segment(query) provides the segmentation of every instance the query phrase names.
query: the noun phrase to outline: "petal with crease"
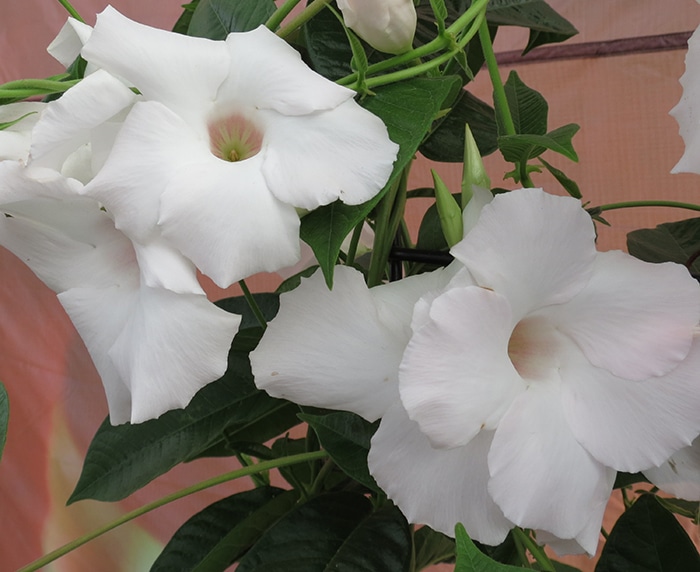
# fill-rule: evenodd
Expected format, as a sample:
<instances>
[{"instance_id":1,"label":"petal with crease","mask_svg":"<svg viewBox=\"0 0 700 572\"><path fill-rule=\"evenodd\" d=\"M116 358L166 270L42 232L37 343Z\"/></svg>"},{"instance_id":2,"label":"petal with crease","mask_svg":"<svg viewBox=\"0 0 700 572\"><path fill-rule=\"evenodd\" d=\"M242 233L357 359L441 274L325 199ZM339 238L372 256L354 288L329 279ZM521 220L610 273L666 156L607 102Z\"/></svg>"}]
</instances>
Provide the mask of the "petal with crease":
<instances>
[{"instance_id":1,"label":"petal with crease","mask_svg":"<svg viewBox=\"0 0 700 572\"><path fill-rule=\"evenodd\" d=\"M679 498L694 501L700 501L700 438L696 438L691 446L686 447L676 452L665 462L659 466L643 470L643 474L656 486L662 490Z\"/></svg>"},{"instance_id":2,"label":"petal with crease","mask_svg":"<svg viewBox=\"0 0 700 572\"><path fill-rule=\"evenodd\" d=\"M432 528L453 537L456 522L463 523L470 536L478 541L493 545L501 544L512 526L489 496L486 489L489 476L486 457L493 433L485 431L479 434L466 446L447 450L433 448L415 423L410 420L398 402L386 412L372 440L368 460L370 472L380 486L399 507L409 522L428 524Z\"/></svg>"},{"instance_id":3,"label":"petal with crease","mask_svg":"<svg viewBox=\"0 0 700 572\"><path fill-rule=\"evenodd\" d=\"M483 429L495 429L516 395L525 390L525 385L508 358L508 343L513 326L509 303L500 295L480 287L468 286L449 290L435 299L430 308L429 321L414 333L406 348L399 372L401 400L410 418L417 422L435 447L447 448L465 445Z\"/></svg>"}]
</instances>

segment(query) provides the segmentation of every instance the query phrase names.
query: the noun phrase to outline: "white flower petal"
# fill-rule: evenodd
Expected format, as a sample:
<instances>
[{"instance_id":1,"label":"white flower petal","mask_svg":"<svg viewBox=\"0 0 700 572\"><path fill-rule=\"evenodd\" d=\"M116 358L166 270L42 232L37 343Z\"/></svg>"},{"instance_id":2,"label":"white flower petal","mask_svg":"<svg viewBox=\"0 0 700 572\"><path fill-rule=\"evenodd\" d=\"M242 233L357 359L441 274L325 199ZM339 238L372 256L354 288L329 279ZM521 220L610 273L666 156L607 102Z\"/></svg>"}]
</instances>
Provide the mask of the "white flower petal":
<instances>
[{"instance_id":1,"label":"white flower petal","mask_svg":"<svg viewBox=\"0 0 700 572\"><path fill-rule=\"evenodd\" d=\"M85 193L98 199L115 219L116 226L135 240L146 244L153 238L160 213L160 199L171 180L176 179L179 170L187 170L191 164L196 164L196 159L209 150L177 115L157 102L137 102L125 120L109 157L101 170L85 188Z\"/></svg>"},{"instance_id":2,"label":"white flower petal","mask_svg":"<svg viewBox=\"0 0 700 572\"><path fill-rule=\"evenodd\" d=\"M594 226L589 216L581 207L580 202L569 197L560 197L544 193L541 189L523 189L496 196L484 209L476 225L463 240L452 248L451 253L466 266L481 286L495 290L509 299L516 322L532 310L548 305L566 302L582 289L591 273L596 252Z\"/></svg>"},{"instance_id":3,"label":"white flower petal","mask_svg":"<svg viewBox=\"0 0 700 572\"><path fill-rule=\"evenodd\" d=\"M125 325L109 352L117 370L130 387L132 398L131 423L138 423L155 418L172 409L185 407L199 389L222 376L226 370L229 347L240 323L240 316L225 312L207 300L205 296L193 294L178 294L164 289L141 286L136 302L128 314Z\"/></svg>"},{"instance_id":4,"label":"white flower petal","mask_svg":"<svg viewBox=\"0 0 700 572\"><path fill-rule=\"evenodd\" d=\"M538 543L545 544L551 548L560 556L574 554L580 554L587 553L591 558L596 554L601 535L601 526L607 506L606 504L599 504L594 509L588 522L583 529L575 538L569 539L562 539L546 531L536 530Z\"/></svg>"},{"instance_id":5,"label":"white flower petal","mask_svg":"<svg viewBox=\"0 0 700 572\"><path fill-rule=\"evenodd\" d=\"M166 241L159 236L146 245L142 245L138 243L133 243L143 283L147 286L154 288L163 288L179 293L205 294L196 277L196 270L192 263L185 258Z\"/></svg>"},{"instance_id":6,"label":"white flower petal","mask_svg":"<svg viewBox=\"0 0 700 572\"><path fill-rule=\"evenodd\" d=\"M557 380L541 381L529 385L528 390L518 396L499 424L488 457L491 478L488 489L492 497L510 520L522 527L545 530L562 539L575 538L589 525L592 517L600 513L600 505L605 506L611 492L616 472L597 462L575 439L563 414Z\"/></svg>"},{"instance_id":7,"label":"white flower petal","mask_svg":"<svg viewBox=\"0 0 700 572\"><path fill-rule=\"evenodd\" d=\"M80 54L82 48L89 38L92 33L92 27L69 16L66 22L57 35L47 48L48 53L51 55L65 67L68 68Z\"/></svg>"},{"instance_id":8,"label":"white flower petal","mask_svg":"<svg viewBox=\"0 0 700 572\"><path fill-rule=\"evenodd\" d=\"M26 161L31 143L31 132L47 104L42 102L20 102L11 104L0 106L0 123L9 123L24 117L19 122L5 129L0 131L0 161L8 160L17 160Z\"/></svg>"},{"instance_id":9,"label":"white flower petal","mask_svg":"<svg viewBox=\"0 0 700 572\"><path fill-rule=\"evenodd\" d=\"M239 107L251 109L270 109L285 115L305 115L317 111L333 109L354 96L355 92L330 81L312 70L302 61L299 53L283 40L265 27L261 26L249 32L230 34L226 39L226 45L230 53L231 67L229 75L222 85L216 97L221 102L230 101Z\"/></svg>"},{"instance_id":10,"label":"white flower petal","mask_svg":"<svg viewBox=\"0 0 700 572\"><path fill-rule=\"evenodd\" d=\"M264 121L265 144L264 176L271 190L279 200L299 208L312 209L339 199L344 203L354 205L368 201L384 187L392 171L398 148L388 137L386 128L380 119L358 105L352 99L331 110L303 117L286 117L270 112L259 112Z\"/></svg>"},{"instance_id":11,"label":"white flower petal","mask_svg":"<svg viewBox=\"0 0 700 572\"><path fill-rule=\"evenodd\" d=\"M481 432L466 446L448 450L432 448L427 438L420 431L416 423L411 421L398 402L386 412L376 433L372 438L368 461L370 471L379 485L397 505L411 523L422 523L453 537L455 524L462 522L470 536L480 542L496 545L502 542L512 526L486 492L489 475L486 459L493 432Z\"/></svg>"},{"instance_id":12,"label":"white flower petal","mask_svg":"<svg viewBox=\"0 0 700 572\"><path fill-rule=\"evenodd\" d=\"M346 25L376 49L388 53L398 54L411 49L417 22L417 15L413 0L338 0L338 6L343 15Z\"/></svg>"},{"instance_id":13,"label":"white flower petal","mask_svg":"<svg viewBox=\"0 0 700 572\"><path fill-rule=\"evenodd\" d=\"M633 380L640 380L667 373L686 357L691 345L694 327L700 320L700 287L683 266L674 263L654 264L643 262L619 251L598 253L591 279L581 292L565 304L548 308L545 313L556 327L573 338L593 365L606 369L617 376Z\"/></svg>"},{"instance_id":14,"label":"white flower petal","mask_svg":"<svg viewBox=\"0 0 700 572\"><path fill-rule=\"evenodd\" d=\"M411 419L417 422L434 446L447 448L465 445L483 429L494 429L516 395L525 390L525 385L508 357L508 343L513 326L510 308L506 300L498 294L479 287L451 288L435 299L430 307L429 321L415 332L406 348L399 372L401 400Z\"/></svg>"},{"instance_id":15,"label":"white flower petal","mask_svg":"<svg viewBox=\"0 0 700 572\"><path fill-rule=\"evenodd\" d=\"M476 225L483 209L486 205L492 202L494 197L490 190L480 187L476 185L472 185L472 197L463 212L463 232L465 237Z\"/></svg>"},{"instance_id":16,"label":"white flower petal","mask_svg":"<svg viewBox=\"0 0 700 572\"><path fill-rule=\"evenodd\" d=\"M700 75L698 71L700 67L700 31L696 30L688 41L688 49L685 60L685 71L680 80L683 90L683 94L678 104L669 113L678 121L680 134L685 144L685 152L677 164L672 169L671 173L690 172L700 174L700 121L700 110L697 105L700 95Z\"/></svg>"},{"instance_id":17,"label":"white flower petal","mask_svg":"<svg viewBox=\"0 0 700 572\"><path fill-rule=\"evenodd\" d=\"M32 135L31 158L37 165L51 167L59 172L67 157L79 147L91 140L91 131L134 103L137 96L121 82L105 71L98 70L67 91L61 98L48 104L41 118L36 124Z\"/></svg>"},{"instance_id":18,"label":"white flower petal","mask_svg":"<svg viewBox=\"0 0 700 572\"><path fill-rule=\"evenodd\" d=\"M298 288L281 296L279 313L270 323L259 345L250 355L256 385L274 397L285 398L300 404L352 411L372 422L381 417L389 406L398 400L397 372L406 339L390 330L380 320L377 307L361 273L349 267L336 266L333 291L329 291L320 270L302 282Z\"/></svg>"},{"instance_id":19,"label":"white flower petal","mask_svg":"<svg viewBox=\"0 0 700 572\"><path fill-rule=\"evenodd\" d=\"M577 440L600 462L621 471L633 472L661 464L675 451L691 443L700 431L700 397L697 374L700 369L700 342L696 340L687 358L666 376L640 381L631 381L617 377L605 370L591 366L576 347L568 351L568 359L561 368L564 413Z\"/></svg>"},{"instance_id":20,"label":"white flower petal","mask_svg":"<svg viewBox=\"0 0 700 572\"><path fill-rule=\"evenodd\" d=\"M210 155L202 157L197 164L188 169L176 169L162 197L160 224L163 235L193 261L197 267L223 287L261 271L271 272L294 263L299 259L299 217L293 208L277 200L269 191L260 173L258 157L234 163L227 162Z\"/></svg>"},{"instance_id":21,"label":"white flower petal","mask_svg":"<svg viewBox=\"0 0 700 572\"><path fill-rule=\"evenodd\" d=\"M158 100L195 125L208 113L207 102L210 107L222 82L227 75L230 65L229 53L225 43L173 33L143 25L126 18L112 7L107 7L98 17L92 34L82 50L83 57L93 64L127 80L143 94L146 99Z\"/></svg>"},{"instance_id":22,"label":"white flower petal","mask_svg":"<svg viewBox=\"0 0 700 572\"><path fill-rule=\"evenodd\" d=\"M675 452L669 459L658 467L652 467L641 472L656 486L665 492L686 500L696 501L700 500L700 438L696 438L692 445Z\"/></svg>"}]
</instances>

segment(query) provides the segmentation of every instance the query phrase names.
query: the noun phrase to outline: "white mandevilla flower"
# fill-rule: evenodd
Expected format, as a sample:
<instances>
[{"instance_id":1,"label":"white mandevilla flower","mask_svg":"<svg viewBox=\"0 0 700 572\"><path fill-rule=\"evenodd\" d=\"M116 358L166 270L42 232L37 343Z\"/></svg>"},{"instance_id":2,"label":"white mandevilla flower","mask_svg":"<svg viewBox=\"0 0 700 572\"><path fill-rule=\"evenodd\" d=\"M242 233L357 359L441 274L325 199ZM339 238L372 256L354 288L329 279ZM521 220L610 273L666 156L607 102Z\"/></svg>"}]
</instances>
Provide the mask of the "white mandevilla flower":
<instances>
[{"instance_id":1,"label":"white mandevilla flower","mask_svg":"<svg viewBox=\"0 0 700 572\"><path fill-rule=\"evenodd\" d=\"M644 263L620 252L595 252L593 223L578 201L530 189L499 195L484 209L475 227L451 250L457 260L448 270L366 290L360 276L339 268L333 292L324 292L321 279L311 279L283 298L280 312L251 356L257 384L273 395L319 406L351 410L369 420L383 418L373 438L368 461L372 475L412 522L425 523L449 535L460 521L474 538L491 545L501 542L513 524L537 530L539 540L551 544L559 553L595 552L603 513L617 470L633 472L657 465L698 436L700 395L695 376L700 360L700 347L693 337L700 313L700 288L681 265Z\"/></svg>"},{"instance_id":2,"label":"white mandevilla flower","mask_svg":"<svg viewBox=\"0 0 700 572\"><path fill-rule=\"evenodd\" d=\"M154 418L171 409L184 407L198 390L225 373L229 347L241 319L210 304L197 281L195 267L156 235L148 243L135 243L114 227L114 222L94 199L80 196L83 181L90 181L94 168L102 162L120 120L114 115L134 101L134 93L108 74L99 70L65 93L60 99L37 108L18 104L3 109L4 115L22 117L28 110L39 113L25 117L8 131L0 131L0 149L13 149L0 164L0 243L20 258L55 292L85 343L105 388L112 423L139 422Z\"/></svg>"},{"instance_id":3,"label":"white mandevilla flower","mask_svg":"<svg viewBox=\"0 0 700 572\"><path fill-rule=\"evenodd\" d=\"M388 53L398 54L411 50L417 23L417 15L413 0L338 0L338 6L342 13L346 25L376 49Z\"/></svg>"},{"instance_id":4,"label":"white mandevilla flower","mask_svg":"<svg viewBox=\"0 0 700 572\"><path fill-rule=\"evenodd\" d=\"M85 187L88 194L98 199L113 216L118 227L138 242L146 242L153 233L159 233L222 287L260 271L273 271L294 264L299 258L299 218L296 208L310 210L339 199L348 204L361 204L376 195L387 182L399 147L389 140L384 123L353 101L354 92L329 81L307 68L296 51L264 27L245 33L230 34L224 42L181 35L140 25L109 8L99 15L96 25L81 53L95 67L106 70L138 89L143 98L134 104L100 173Z\"/></svg>"}]
</instances>

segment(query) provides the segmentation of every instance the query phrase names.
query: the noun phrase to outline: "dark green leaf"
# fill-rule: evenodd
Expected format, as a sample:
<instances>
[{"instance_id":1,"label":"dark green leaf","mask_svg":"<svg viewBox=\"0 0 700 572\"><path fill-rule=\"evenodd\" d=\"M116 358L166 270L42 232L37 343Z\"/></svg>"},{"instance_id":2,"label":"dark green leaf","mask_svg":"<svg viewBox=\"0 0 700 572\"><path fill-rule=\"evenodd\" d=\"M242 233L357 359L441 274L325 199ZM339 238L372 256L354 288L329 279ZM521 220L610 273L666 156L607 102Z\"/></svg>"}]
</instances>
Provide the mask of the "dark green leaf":
<instances>
[{"instance_id":1,"label":"dark green leaf","mask_svg":"<svg viewBox=\"0 0 700 572\"><path fill-rule=\"evenodd\" d=\"M626 487L638 483L648 482L642 473L632 473L618 472L614 484L615 489Z\"/></svg>"},{"instance_id":2,"label":"dark green leaf","mask_svg":"<svg viewBox=\"0 0 700 572\"><path fill-rule=\"evenodd\" d=\"M230 313L241 315L242 319L240 329L242 329L261 326L258 321L244 296L237 296L216 301L216 305ZM279 295L276 293L259 293L252 296L268 322L275 317L279 309Z\"/></svg>"},{"instance_id":3,"label":"dark green leaf","mask_svg":"<svg viewBox=\"0 0 700 572\"><path fill-rule=\"evenodd\" d=\"M369 472L367 465L367 457L369 450L371 438L378 426L378 422L370 423L355 414L347 412L336 412L325 415L300 414L299 417L314 429L323 448L328 452L335 463L347 474L358 482L375 491L382 492Z\"/></svg>"},{"instance_id":4,"label":"dark green leaf","mask_svg":"<svg viewBox=\"0 0 700 572\"><path fill-rule=\"evenodd\" d=\"M275 291L275 294L281 294L293 290L298 287L301 282L301 279L311 276L318 269L318 265L313 265L284 280L280 285Z\"/></svg>"},{"instance_id":5,"label":"dark green leaf","mask_svg":"<svg viewBox=\"0 0 700 572\"><path fill-rule=\"evenodd\" d=\"M302 463L280 468L279 471L283 478L293 487L298 489L304 484L308 484L312 482L313 475L312 470L312 463ZM306 439L291 439L286 436L276 440L272 447L272 451L275 458L278 458L307 452L307 446Z\"/></svg>"},{"instance_id":6,"label":"dark green leaf","mask_svg":"<svg viewBox=\"0 0 700 572\"><path fill-rule=\"evenodd\" d=\"M308 56L310 66L317 72L329 79L334 81L353 73L350 64L352 57L352 50L349 44L347 36L342 25L330 10L323 10L303 26L304 41Z\"/></svg>"},{"instance_id":7,"label":"dark green leaf","mask_svg":"<svg viewBox=\"0 0 700 572\"><path fill-rule=\"evenodd\" d=\"M577 199L581 199L582 197L580 190L577 184L564 173L540 157L539 160L556 179L569 194L571 196Z\"/></svg>"},{"instance_id":8,"label":"dark green leaf","mask_svg":"<svg viewBox=\"0 0 700 572\"><path fill-rule=\"evenodd\" d=\"M173 27L172 31L180 34L187 35L194 11L201 0L193 0L193 1L182 6L183 12Z\"/></svg>"},{"instance_id":9,"label":"dark green leaf","mask_svg":"<svg viewBox=\"0 0 700 572\"><path fill-rule=\"evenodd\" d=\"M544 135L547 131L548 104L540 93L530 88L521 80L515 71L511 71L507 80L504 85L506 96L517 134ZM503 128L499 125L499 133L506 133Z\"/></svg>"},{"instance_id":10,"label":"dark green leaf","mask_svg":"<svg viewBox=\"0 0 700 572\"><path fill-rule=\"evenodd\" d=\"M252 30L265 23L274 12L276 7L273 0L239 0L235 1L227 0L200 0L191 18L187 33L192 36L202 37L217 40L223 40L230 32L242 32Z\"/></svg>"},{"instance_id":11,"label":"dark green leaf","mask_svg":"<svg viewBox=\"0 0 700 572\"><path fill-rule=\"evenodd\" d=\"M414 533L415 561L415 570L422 570L431 565L443 562L453 561L455 556L455 540L441 533L433 530L427 526L423 526Z\"/></svg>"},{"instance_id":12,"label":"dark green leaf","mask_svg":"<svg viewBox=\"0 0 700 572\"><path fill-rule=\"evenodd\" d=\"M420 147L420 152L430 160L445 162L462 162L464 158L465 124L469 125L480 152L482 156L488 155L497 149L497 131L495 115L493 108L466 91L462 90L457 100L450 111Z\"/></svg>"},{"instance_id":13,"label":"dark green leaf","mask_svg":"<svg viewBox=\"0 0 700 572\"><path fill-rule=\"evenodd\" d=\"M291 406L287 401L272 398L255 387L247 355L232 351L229 356L229 368L223 377L202 389L185 409L169 411L157 419L134 425L129 424L112 426L107 419L98 430L88 450L81 475L69 503L88 498L106 501L113 501L122 499L181 462L196 458L225 439L257 440L262 424L275 422L281 418L291 418L279 414ZM256 438L249 439L251 430Z\"/></svg>"},{"instance_id":14,"label":"dark green leaf","mask_svg":"<svg viewBox=\"0 0 700 572\"><path fill-rule=\"evenodd\" d=\"M454 572L522 572L522 568L499 563L493 560L481 552L469 537L463 525L459 523L455 526L456 542L456 564Z\"/></svg>"},{"instance_id":15,"label":"dark green leaf","mask_svg":"<svg viewBox=\"0 0 700 572\"><path fill-rule=\"evenodd\" d=\"M366 98L363 102L364 107L382 119L386 125L391 139L401 146L391 175L384 190L373 199L362 205L354 206L346 205L339 201L315 210L302 218L300 233L302 239L311 246L322 269L328 286L332 288L332 275L343 240L369 213L410 162L441 108L444 101L459 83L458 78L421 78L393 84L376 89L374 96Z\"/></svg>"},{"instance_id":16,"label":"dark green leaf","mask_svg":"<svg viewBox=\"0 0 700 572\"><path fill-rule=\"evenodd\" d=\"M522 134L499 136L498 141L499 147L506 161L513 162L525 162L530 159L537 157L546 150L551 150L565 156L573 161L577 161L578 157L573 147L571 139L580 128L575 124L569 124L543 135Z\"/></svg>"},{"instance_id":17,"label":"dark green leaf","mask_svg":"<svg viewBox=\"0 0 700 572\"><path fill-rule=\"evenodd\" d=\"M322 494L296 508L287 514L265 533L240 561L237 572L327 572L344 570L355 572L403 572L409 569L411 549L409 529L405 519L395 507L388 506L374 513L370 502L364 495L345 492Z\"/></svg>"},{"instance_id":18,"label":"dark green leaf","mask_svg":"<svg viewBox=\"0 0 700 572\"><path fill-rule=\"evenodd\" d=\"M660 224L654 229L639 229L627 234L627 244L629 253L638 258L645 261L655 263L670 261L682 264L688 263L700 250L700 217L676 222ZM700 274L700 259L695 259L690 268L692 274Z\"/></svg>"},{"instance_id":19,"label":"dark green leaf","mask_svg":"<svg viewBox=\"0 0 700 572\"><path fill-rule=\"evenodd\" d=\"M697 501L689 501L684 499L657 497L657 499L661 504L665 508L671 512L693 520L697 523L700 513L700 503Z\"/></svg>"},{"instance_id":20,"label":"dark green leaf","mask_svg":"<svg viewBox=\"0 0 700 572\"><path fill-rule=\"evenodd\" d=\"M645 494L638 498L631 508L621 515L608 537L595 570L599 572L680 572L700 570L700 558L695 547L683 528L672 514L661 506L654 495Z\"/></svg>"},{"instance_id":21,"label":"dark green leaf","mask_svg":"<svg viewBox=\"0 0 700 572\"><path fill-rule=\"evenodd\" d=\"M3 383L0 381L0 458L1 460L6 440L9 421L9 398Z\"/></svg>"},{"instance_id":22,"label":"dark green leaf","mask_svg":"<svg viewBox=\"0 0 700 572\"><path fill-rule=\"evenodd\" d=\"M183 571L211 572L224 570L243 554L266 530L293 507L299 497L296 491L286 491L272 487L260 487L225 498L207 507L187 520L175 533L152 566L150 572L170 572L174 570Z\"/></svg>"}]
</instances>

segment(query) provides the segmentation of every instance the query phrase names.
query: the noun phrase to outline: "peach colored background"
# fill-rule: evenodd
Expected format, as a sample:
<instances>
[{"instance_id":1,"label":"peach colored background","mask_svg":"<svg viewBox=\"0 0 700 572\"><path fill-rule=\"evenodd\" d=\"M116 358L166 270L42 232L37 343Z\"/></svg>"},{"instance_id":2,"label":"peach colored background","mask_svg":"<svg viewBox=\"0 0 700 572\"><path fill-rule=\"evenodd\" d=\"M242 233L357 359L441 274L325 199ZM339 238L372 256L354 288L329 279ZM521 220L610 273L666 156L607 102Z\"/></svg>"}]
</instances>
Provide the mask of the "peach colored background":
<instances>
[{"instance_id":1,"label":"peach colored background","mask_svg":"<svg viewBox=\"0 0 700 572\"><path fill-rule=\"evenodd\" d=\"M88 441L106 413L102 388L83 346L53 294L8 252L0 248L0 377L10 393L11 417L7 446L0 468L0 572L10 571L115 516L187 484L232 468L231 461L207 460L180 467L116 506L84 501L70 507L63 506L78 476ZM522 80L544 94L550 105L550 128L574 121L583 127L574 140L581 162L574 165L560 157L548 157L580 184L585 200L594 205L633 199L668 199L700 203L700 177L668 174L684 150L676 125L668 113L681 96L678 80L683 71L683 50L516 66ZM79 572L98 569L105 572L146 570L160 546L189 514L235 489L227 484L157 511L79 550L48 569ZM693 30L700 21L700 7L693 0L626 0L606 1L550 0L550 4L574 23L582 33L572 42L593 41ZM27 77L42 77L63 71L43 50L65 21L64 10L55 0L0 0L0 82ZM624 248L624 237L630 230L688 217L694 213L662 209L637 209L608 213L612 228L599 227L599 248ZM126 15L148 24L170 27L180 13L180 0L114 0L113 5ZM412 177L413 187L430 184L429 167L437 168L451 189L458 190L459 173L456 167L419 162ZM506 30L496 41L497 52L523 47L526 37L519 30ZM75 0L73 4L91 25L107 1ZM495 155L485 160L495 186L505 169L503 162ZM483 99L489 99L490 86L483 76L472 89ZM252 285L266 289L275 285L276 275L254 278ZM415 229L426 203L416 203L408 218ZM558 188L547 176L535 177L534 182L555 193ZM579 561L577 565L592 568L592 562ZM211 287L214 298L223 294ZM504 79L510 69L502 68Z\"/></svg>"}]
</instances>

